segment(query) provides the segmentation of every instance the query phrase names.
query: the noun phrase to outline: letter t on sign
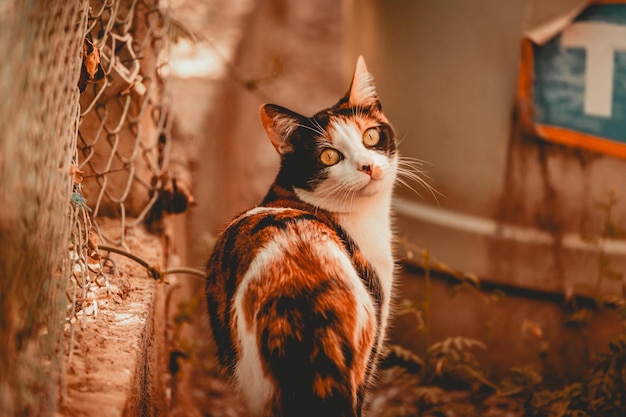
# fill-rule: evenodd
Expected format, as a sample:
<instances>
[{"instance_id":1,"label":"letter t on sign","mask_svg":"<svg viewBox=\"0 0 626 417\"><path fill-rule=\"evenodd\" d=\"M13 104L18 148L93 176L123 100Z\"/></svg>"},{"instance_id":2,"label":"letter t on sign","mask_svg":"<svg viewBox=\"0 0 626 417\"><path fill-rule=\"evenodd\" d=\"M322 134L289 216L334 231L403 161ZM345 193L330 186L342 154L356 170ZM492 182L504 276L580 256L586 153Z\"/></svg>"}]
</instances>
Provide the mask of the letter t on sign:
<instances>
[{"instance_id":1,"label":"letter t on sign","mask_svg":"<svg viewBox=\"0 0 626 417\"><path fill-rule=\"evenodd\" d=\"M614 24L598 22L577 22L568 27L562 34L561 42L563 47L583 47L586 51L584 106L584 113L588 115L610 118L612 113L612 104L614 69L614 56L616 50L626 50L626 27Z\"/></svg>"}]
</instances>

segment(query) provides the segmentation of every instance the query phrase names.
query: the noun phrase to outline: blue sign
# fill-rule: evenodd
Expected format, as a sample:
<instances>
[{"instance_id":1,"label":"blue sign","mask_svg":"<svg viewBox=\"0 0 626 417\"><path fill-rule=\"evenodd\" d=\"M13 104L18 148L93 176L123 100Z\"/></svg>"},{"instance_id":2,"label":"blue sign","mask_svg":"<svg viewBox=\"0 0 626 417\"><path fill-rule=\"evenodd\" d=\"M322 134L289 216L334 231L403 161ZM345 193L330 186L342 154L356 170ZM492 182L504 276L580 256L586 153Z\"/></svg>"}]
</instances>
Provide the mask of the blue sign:
<instances>
[{"instance_id":1,"label":"blue sign","mask_svg":"<svg viewBox=\"0 0 626 417\"><path fill-rule=\"evenodd\" d=\"M626 155L626 4L598 4L587 7L555 36L545 43L532 45L533 64L532 87L532 120L535 125L549 127L549 135L571 135L575 140L553 138L558 141L622 156ZM621 146L625 148L616 152L611 151ZM598 140L606 143L592 143Z\"/></svg>"}]
</instances>

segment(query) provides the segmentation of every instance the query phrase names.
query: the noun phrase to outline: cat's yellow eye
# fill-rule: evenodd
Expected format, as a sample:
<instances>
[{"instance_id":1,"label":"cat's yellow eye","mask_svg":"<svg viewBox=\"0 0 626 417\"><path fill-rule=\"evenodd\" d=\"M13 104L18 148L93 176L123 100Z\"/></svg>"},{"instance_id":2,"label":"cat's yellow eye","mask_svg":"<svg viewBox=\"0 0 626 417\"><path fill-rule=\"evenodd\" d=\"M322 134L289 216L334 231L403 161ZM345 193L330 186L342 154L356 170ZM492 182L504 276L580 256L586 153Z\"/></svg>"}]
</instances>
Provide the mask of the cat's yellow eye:
<instances>
[{"instance_id":1,"label":"cat's yellow eye","mask_svg":"<svg viewBox=\"0 0 626 417\"><path fill-rule=\"evenodd\" d=\"M366 146L370 147L374 146L378 144L380 140L380 133L377 128L369 128L364 132L363 137L363 142Z\"/></svg>"},{"instance_id":2,"label":"cat's yellow eye","mask_svg":"<svg viewBox=\"0 0 626 417\"><path fill-rule=\"evenodd\" d=\"M321 153L319 158L322 163L327 166L331 166L334 165L339 162L340 158L340 155L338 151L334 149L329 148L327 149L326 149Z\"/></svg>"}]
</instances>

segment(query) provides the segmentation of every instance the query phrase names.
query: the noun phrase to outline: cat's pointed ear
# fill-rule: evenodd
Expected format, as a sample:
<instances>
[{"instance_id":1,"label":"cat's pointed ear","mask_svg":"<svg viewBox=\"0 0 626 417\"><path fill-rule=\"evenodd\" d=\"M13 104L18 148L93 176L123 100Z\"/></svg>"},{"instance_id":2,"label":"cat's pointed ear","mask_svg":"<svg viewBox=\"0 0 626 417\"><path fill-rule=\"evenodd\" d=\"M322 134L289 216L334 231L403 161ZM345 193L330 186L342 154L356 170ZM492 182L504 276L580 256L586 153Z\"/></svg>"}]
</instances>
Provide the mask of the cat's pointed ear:
<instances>
[{"instance_id":1,"label":"cat's pointed ear","mask_svg":"<svg viewBox=\"0 0 626 417\"><path fill-rule=\"evenodd\" d=\"M357 60L356 66L350 87L346 96L350 105L355 106L369 106L378 104L379 101L372 75L368 71L363 56L359 56Z\"/></svg>"},{"instance_id":2,"label":"cat's pointed ear","mask_svg":"<svg viewBox=\"0 0 626 417\"><path fill-rule=\"evenodd\" d=\"M260 107L260 117L265 131L278 153L283 155L294 150L289 139L290 135L301 122L302 116L283 107L272 104L265 104Z\"/></svg>"}]
</instances>

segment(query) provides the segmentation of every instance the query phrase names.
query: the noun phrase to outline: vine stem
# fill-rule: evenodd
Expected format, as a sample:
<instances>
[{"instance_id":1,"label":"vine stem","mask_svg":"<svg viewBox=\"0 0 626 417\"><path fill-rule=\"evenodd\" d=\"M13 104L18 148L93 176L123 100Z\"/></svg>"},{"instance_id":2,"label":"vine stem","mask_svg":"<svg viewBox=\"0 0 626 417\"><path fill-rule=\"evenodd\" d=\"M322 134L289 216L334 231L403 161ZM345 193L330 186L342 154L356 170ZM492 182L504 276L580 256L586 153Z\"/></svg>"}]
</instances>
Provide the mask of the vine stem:
<instances>
[{"instance_id":1,"label":"vine stem","mask_svg":"<svg viewBox=\"0 0 626 417\"><path fill-rule=\"evenodd\" d=\"M98 245L99 249L124 256L134 261L144 267L154 279L167 282L165 279L165 275L178 274L184 274L196 276L203 278L207 277L206 276L205 272L201 269L189 267L177 267L168 269L162 272L158 266L153 266L143 259L125 250L113 247L102 245Z\"/></svg>"},{"instance_id":2,"label":"vine stem","mask_svg":"<svg viewBox=\"0 0 626 417\"><path fill-rule=\"evenodd\" d=\"M170 268L166 270L163 274L165 275L174 274L185 274L197 276L201 278L206 278L206 272L198 268L190 267L173 267L175 268Z\"/></svg>"}]
</instances>

